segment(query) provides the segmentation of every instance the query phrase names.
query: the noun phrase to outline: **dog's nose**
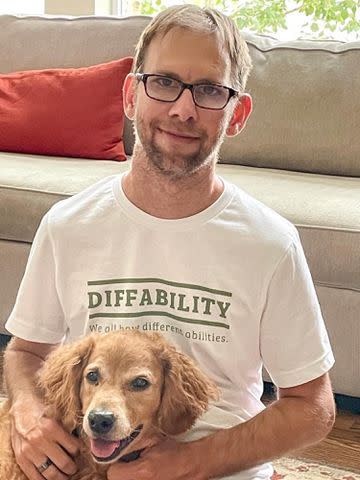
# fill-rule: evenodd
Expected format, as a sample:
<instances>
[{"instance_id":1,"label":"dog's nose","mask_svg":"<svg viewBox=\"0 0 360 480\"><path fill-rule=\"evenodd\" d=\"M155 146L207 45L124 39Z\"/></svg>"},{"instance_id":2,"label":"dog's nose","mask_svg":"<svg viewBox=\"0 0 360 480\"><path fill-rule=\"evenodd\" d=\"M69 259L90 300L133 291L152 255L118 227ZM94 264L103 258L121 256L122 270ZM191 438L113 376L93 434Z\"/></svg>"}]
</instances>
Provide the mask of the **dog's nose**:
<instances>
[{"instance_id":1,"label":"dog's nose","mask_svg":"<svg viewBox=\"0 0 360 480\"><path fill-rule=\"evenodd\" d=\"M88 422L91 429L94 433L100 434L104 434L109 432L113 426L115 421L115 417L113 413L105 411L94 410L88 413Z\"/></svg>"}]
</instances>

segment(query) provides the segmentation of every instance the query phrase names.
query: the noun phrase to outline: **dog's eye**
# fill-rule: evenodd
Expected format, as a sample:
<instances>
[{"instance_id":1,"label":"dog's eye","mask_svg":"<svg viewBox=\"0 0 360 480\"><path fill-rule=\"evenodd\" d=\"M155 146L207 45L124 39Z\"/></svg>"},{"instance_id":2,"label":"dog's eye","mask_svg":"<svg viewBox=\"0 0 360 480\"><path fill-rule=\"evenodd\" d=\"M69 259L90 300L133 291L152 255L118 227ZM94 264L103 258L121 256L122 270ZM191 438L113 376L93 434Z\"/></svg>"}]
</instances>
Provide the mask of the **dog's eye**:
<instances>
[{"instance_id":1,"label":"dog's eye","mask_svg":"<svg viewBox=\"0 0 360 480\"><path fill-rule=\"evenodd\" d=\"M87 379L89 383L97 385L99 382L99 372L95 371L89 371L91 372L87 373L86 378Z\"/></svg>"},{"instance_id":2,"label":"dog's eye","mask_svg":"<svg viewBox=\"0 0 360 480\"><path fill-rule=\"evenodd\" d=\"M150 385L150 383L147 379L142 377L138 377L131 381L130 385L133 390L138 390L138 391L147 389Z\"/></svg>"}]
</instances>

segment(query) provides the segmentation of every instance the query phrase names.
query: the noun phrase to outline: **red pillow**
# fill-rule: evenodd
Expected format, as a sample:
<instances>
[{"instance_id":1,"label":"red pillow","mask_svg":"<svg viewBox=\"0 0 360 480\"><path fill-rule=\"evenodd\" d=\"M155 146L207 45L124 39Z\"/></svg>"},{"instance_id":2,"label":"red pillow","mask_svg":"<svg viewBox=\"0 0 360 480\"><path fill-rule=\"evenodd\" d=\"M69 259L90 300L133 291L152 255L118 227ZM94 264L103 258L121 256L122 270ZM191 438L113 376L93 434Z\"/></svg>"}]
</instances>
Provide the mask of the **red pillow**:
<instances>
[{"instance_id":1,"label":"red pillow","mask_svg":"<svg viewBox=\"0 0 360 480\"><path fill-rule=\"evenodd\" d=\"M125 78L132 68L132 57L84 68L56 69L26 71L0 75L0 151L115 160L126 160L122 139L124 120L122 87Z\"/></svg>"}]
</instances>

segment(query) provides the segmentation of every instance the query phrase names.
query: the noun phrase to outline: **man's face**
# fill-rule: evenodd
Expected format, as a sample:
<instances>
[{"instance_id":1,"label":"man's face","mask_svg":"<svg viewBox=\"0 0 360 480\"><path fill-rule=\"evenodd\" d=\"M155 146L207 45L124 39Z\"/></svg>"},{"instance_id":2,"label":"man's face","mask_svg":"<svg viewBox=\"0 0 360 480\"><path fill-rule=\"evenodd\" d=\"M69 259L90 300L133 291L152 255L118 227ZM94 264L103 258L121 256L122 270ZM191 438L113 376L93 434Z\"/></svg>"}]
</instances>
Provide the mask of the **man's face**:
<instances>
[{"instance_id":1,"label":"man's face","mask_svg":"<svg viewBox=\"0 0 360 480\"><path fill-rule=\"evenodd\" d=\"M134 119L137 135L151 165L160 173L174 179L190 176L202 167L215 161L233 110L233 103L231 100L224 110L209 110L197 107L194 103L190 90L186 89L176 102L168 103L150 99L145 92L144 85L141 81L137 88ZM187 83L212 83L230 86L230 68L228 59L221 52L215 36L201 35L182 29L173 29L164 36L158 36L153 39L147 51L143 73L166 75Z\"/></svg>"}]
</instances>

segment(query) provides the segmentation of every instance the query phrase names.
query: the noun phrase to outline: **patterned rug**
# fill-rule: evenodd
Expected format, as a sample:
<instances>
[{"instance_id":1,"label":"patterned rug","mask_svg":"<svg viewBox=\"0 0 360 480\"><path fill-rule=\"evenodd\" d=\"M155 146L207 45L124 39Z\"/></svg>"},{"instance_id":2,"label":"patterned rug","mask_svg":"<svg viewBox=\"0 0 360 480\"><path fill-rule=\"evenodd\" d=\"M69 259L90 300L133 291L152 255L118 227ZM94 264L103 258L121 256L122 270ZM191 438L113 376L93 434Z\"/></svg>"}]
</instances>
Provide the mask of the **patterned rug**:
<instances>
[{"instance_id":1,"label":"patterned rug","mask_svg":"<svg viewBox=\"0 0 360 480\"><path fill-rule=\"evenodd\" d=\"M333 480L360 480L360 472L356 473L350 471L324 465L315 462L311 462L299 459L291 458L283 458L273 462L274 468L276 472L273 476L271 480L322 480L326 479Z\"/></svg>"}]
</instances>

